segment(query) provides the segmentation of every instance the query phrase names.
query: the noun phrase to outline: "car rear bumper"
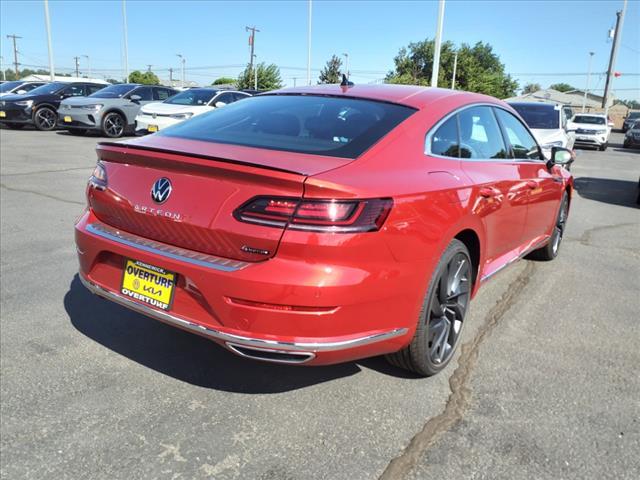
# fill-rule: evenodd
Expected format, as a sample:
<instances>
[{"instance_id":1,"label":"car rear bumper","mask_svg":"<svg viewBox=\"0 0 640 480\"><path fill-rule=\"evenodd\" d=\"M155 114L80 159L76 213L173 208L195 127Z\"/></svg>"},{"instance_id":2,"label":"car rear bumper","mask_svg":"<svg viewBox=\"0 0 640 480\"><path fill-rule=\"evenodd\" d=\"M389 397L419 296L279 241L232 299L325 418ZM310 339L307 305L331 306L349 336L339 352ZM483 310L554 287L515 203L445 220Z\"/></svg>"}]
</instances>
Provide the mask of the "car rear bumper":
<instances>
[{"instance_id":1,"label":"car rear bumper","mask_svg":"<svg viewBox=\"0 0 640 480\"><path fill-rule=\"evenodd\" d=\"M371 271L354 271L353 267L332 266L331 276L336 283L322 287L317 281L329 267L313 264L307 259L292 264L291 260L274 258L264 262L250 263L216 257L174 247L114 229L98 221L91 211L86 211L76 225L75 233L82 283L93 293L152 318L211 339L239 355L256 359L280 363L319 365L338 363L397 351L408 344L413 334L422 298L412 296L413 304L392 292L409 290L406 285L407 279L400 275L391 280ZM126 258L139 260L176 273L178 277L171 310L160 310L126 296L120 292L123 266ZM368 284L363 287L363 279L370 283L372 277L379 284L377 289ZM283 309L293 304L293 310Z\"/></svg>"}]
</instances>

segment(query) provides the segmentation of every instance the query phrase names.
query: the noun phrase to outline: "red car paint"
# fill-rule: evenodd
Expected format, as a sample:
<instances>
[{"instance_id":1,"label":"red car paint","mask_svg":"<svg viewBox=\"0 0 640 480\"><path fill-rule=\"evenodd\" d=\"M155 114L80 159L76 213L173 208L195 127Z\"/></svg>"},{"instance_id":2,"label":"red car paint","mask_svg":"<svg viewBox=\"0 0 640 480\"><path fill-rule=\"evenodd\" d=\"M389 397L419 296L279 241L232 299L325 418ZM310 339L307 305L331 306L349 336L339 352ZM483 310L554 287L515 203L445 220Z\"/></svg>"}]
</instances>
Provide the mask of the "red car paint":
<instances>
[{"instance_id":1,"label":"red car paint","mask_svg":"<svg viewBox=\"0 0 640 480\"><path fill-rule=\"evenodd\" d=\"M425 155L425 136L445 115L469 104L496 105L518 116L506 103L487 96L447 90L379 85L350 87L324 86L284 90L286 94L325 95L370 99L410 106L418 110L356 159L341 158L263 149L151 135L115 144L100 144L96 150L109 179L106 188L87 187L88 207L75 226L81 280L95 292L139 311L139 302L118 298L124 258L132 258L177 273L177 285L169 317L148 307L143 313L208 337L237 353L269 360L297 363L297 356L308 365L330 364L397 351L411 342L427 285L441 254L453 238L475 238L479 245L473 292L474 296L483 280L549 239L564 190L571 194L572 175L557 165L549 170L543 161L528 162L504 160L471 161ZM356 233L315 232L243 223L233 216L237 208L257 196L315 199L392 199L393 205L379 231ZM176 258L97 234L90 226L112 228L112 232L175 249ZM161 176L172 179L173 195L163 205L153 205L149 193L152 184ZM212 269L180 260L187 253L234 266L230 271Z\"/></svg>"}]
</instances>

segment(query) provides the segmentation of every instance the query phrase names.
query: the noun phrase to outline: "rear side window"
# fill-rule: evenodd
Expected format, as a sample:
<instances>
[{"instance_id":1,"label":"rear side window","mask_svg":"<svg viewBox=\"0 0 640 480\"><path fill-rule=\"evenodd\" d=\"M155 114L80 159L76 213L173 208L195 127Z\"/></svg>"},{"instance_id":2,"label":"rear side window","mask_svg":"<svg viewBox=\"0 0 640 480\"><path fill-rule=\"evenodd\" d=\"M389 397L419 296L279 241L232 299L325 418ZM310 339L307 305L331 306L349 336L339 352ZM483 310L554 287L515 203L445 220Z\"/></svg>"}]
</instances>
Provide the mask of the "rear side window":
<instances>
[{"instance_id":1,"label":"rear side window","mask_svg":"<svg viewBox=\"0 0 640 480\"><path fill-rule=\"evenodd\" d=\"M537 143L533 137L519 120L512 114L502 109L496 108L494 110L505 131L513 152L516 159L541 159L540 152Z\"/></svg>"},{"instance_id":2,"label":"rear side window","mask_svg":"<svg viewBox=\"0 0 640 480\"><path fill-rule=\"evenodd\" d=\"M460 142L460 157L465 158L490 159L501 159L508 158L507 151L503 138L495 117L490 107L480 106L462 110L458 115L459 122Z\"/></svg>"},{"instance_id":3,"label":"rear side window","mask_svg":"<svg viewBox=\"0 0 640 480\"><path fill-rule=\"evenodd\" d=\"M441 125L431 137L431 146L430 150L432 154L448 157L459 158L459 140L457 120L457 115L454 115Z\"/></svg>"},{"instance_id":4,"label":"rear side window","mask_svg":"<svg viewBox=\"0 0 640 480\"><path fill-rule=\"evenodd\" d=\"M171 95L171 91L167 89L163 88L155 88L154 91L154 100L157 100L162 101L168 99Z\"/></svg>"},{"instance_id":5,"label":"rear side window","mask_svg":"<svg viewBox=\"0 0 640 480\"><path fill-rule=\"evenodd\" d=\"M187 122L177 124L161 131L157 135L253 147L347 158L356 158L411 115L416 109L404 106L368 100L340 97L305 95L264 95L249 98L196 117Z\"/></svg>"},{"instance_id":6,"label":"rear side window","mask_svg":"<svg viewBox=\"0 0 640 480\"><path fill-rule=\"evenodd\" d=\"M153 91L151 87L140 87L131 92L130 96L135 95L137 95L141 97L141 101L149 101L153 100Z\"/></svg>"}]
</instances>

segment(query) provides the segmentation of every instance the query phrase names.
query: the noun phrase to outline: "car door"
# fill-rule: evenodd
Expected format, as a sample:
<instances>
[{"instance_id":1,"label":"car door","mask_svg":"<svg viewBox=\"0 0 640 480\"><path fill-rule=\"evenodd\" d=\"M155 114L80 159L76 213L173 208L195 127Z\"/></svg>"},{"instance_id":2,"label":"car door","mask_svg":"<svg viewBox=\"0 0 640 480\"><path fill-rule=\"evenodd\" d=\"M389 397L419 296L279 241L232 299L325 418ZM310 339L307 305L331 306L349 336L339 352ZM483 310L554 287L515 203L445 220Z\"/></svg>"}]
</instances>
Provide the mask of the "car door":
<instances>
[{"instance_id":1,"label":"car door","mask_svg":"<svg viewBox=\"0 0 640 480\"><path fill-rule=\"evenodd\" d=\"M526 220L523 235L523 244L527 245L538 242L546 235L550 234L556 218L562 193L563 183L560 166L553 166L549 171L545 160L533 136L526 127L515 115L501 108L495 108L495 113L504 132L505 138L517 163L521 178L527 187L527 192L524 198L527 208Z\"/></svg>"},{"instance_id":2,"label":"car door","mask_svg":"<svg viewBox=\"0 0 640 480\"><path fill-rule=\"evenodd\" d=\"M519 164L509 154L500 128L492 108L488 106L474 106L461 110L458 114L462 168L475 186L475 197L474 212L480 216L484 225L486 242L486 263L496 262L493 266L486 266L489 272L501 266L519 253L515 251L521 244L527 210L525 199L527 187L520 177Z\"/></svg>"}]
</instances>

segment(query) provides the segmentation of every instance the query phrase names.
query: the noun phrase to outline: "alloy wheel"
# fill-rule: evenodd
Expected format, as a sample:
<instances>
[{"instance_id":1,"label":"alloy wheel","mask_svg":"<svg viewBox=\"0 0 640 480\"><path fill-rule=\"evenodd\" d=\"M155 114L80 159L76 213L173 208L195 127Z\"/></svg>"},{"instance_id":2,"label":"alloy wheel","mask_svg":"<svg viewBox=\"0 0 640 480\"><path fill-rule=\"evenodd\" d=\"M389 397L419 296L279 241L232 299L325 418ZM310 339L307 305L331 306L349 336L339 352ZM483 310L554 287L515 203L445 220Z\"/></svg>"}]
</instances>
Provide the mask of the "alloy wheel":
<instances>
[{"instance_id":1,"label":"alloy wheel","mask_svg":"<svg viewBox=\"0 0 640 480\"><path fill-rule=\"evenodd\" d=\"M565 229L568 216L568 201L564 198L560 209L554 230L554 234L553 239L552 248L554 255L557 254L560 245Z\"/></svg>"},{"instance_id":2,"label":"alloy wheel","mask_svg":"<svg viewBox=\"0 0 640 480\"><path fill-rule=\"evenodd\" d=\"M56 114L48 108L42 108L37 111L36 115L36 119L37 125L41 130L50 130L54 128L56 124L57 120Z\"/></svg>"},{"instance_id":3,"label":"alloy wheel","mask_svg":"<svg viewBox=\"0 0 640 480\"><path fill-rule=\"evenodd\" d=\"M121 116L116 114L108 116L105 120L104 128L108 136L113 137L117 137L121 136L124 130L124 124L123 120Z\"/></svg>"},{"instance_id":4,"label":"alloy wheel","mask_svg":"<svg viewBox=\"0 0 640 480\"><path fill-rule=\"evenodd\" d=\"M432 296L429 309L427 313L428 331L428 353L430 361L435 365L446 363L454 352L462 327L470 297L471 264L468 257L464 253L458 252L449 262L440 274L436 288Z\"/></svg>"}]
</instances>

